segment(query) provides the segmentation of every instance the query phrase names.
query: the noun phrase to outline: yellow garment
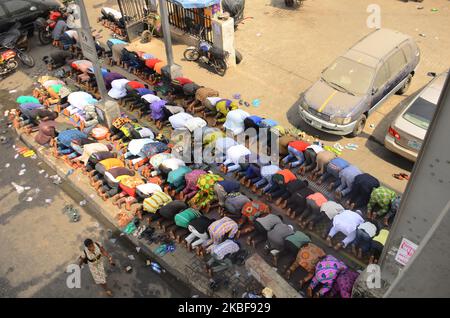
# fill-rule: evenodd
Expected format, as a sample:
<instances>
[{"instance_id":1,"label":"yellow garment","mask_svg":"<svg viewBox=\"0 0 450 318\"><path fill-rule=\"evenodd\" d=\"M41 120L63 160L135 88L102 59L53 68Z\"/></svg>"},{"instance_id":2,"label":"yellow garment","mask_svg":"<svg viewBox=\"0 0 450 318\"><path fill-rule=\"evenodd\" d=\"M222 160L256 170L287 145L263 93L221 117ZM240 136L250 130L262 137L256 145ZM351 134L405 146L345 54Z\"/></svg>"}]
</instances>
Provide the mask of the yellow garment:
<instances>
[{"instance_id":1,"label":"yellow garment","mask_svg":"<svg viewBox=\"0 0 450 318\"><path fill-rule=\"evenodd\" d=\"M58 80L58 78L52 76L46 75L39 77L38 81L42 86L46 81L53 80Z\"/></svg>"},{"instance_id":2,"label":"yellow garment","mask_svg":"<svg viewBox=\"0 0 450 318\"><path fill-rule=\"evenodd\" d=\"M121 176L117 176L115 179L120 183L122 183L123 180L128 178L131 176L127 175L119 175Z\"/></svg>"},{"instance_id":3,"label":"yellow garment","mask_svg":"<svg viewBox=\"0 0 450 318\"><path fill-rule=\"evenodd\" d=\"M373 241L376 241L380 243L384 246L386 242L387 238L389 234L389 231L385 229L382 229L379 233L378 235L373 238Z\"/></svg>"},{"instance_id":4,"label":"yellow garment","mask_svg":"<svg viewBox=\"0 0 450 318\"><path fill-rule=\"evenodd\" d=\"M136 188L137 186L145 183L141 178L140 176L136 175L132 176L127 176L126 178L122 178L120 181L120 183L129 188Z\"/></svg>"},{"instance_id":5,"label":"yellow garment","mask_svg":"<svg viewBox=\"0 0 450 318\"><path fill-rule=\"evenodd\" d=\"M116 167L125 167L124 163L119 159L115 158L109 158L101 161L99 163L103 165L106 171Z\"/></svg>"},{"instance_id":6,"label":"yellow garment","mask_svg":"<svg viewBox=\"0 0 450 318\"><path fill-rule=\"evenodd\" d=\"M227 108L227 102L226 100L222 100L222 101L217 102L215 106L216 107L216 111L224 115L225 116L227 115L229 111L238 109L239 107L239 105L234 101L233 100Z\"/></svg>"}]
</instances>

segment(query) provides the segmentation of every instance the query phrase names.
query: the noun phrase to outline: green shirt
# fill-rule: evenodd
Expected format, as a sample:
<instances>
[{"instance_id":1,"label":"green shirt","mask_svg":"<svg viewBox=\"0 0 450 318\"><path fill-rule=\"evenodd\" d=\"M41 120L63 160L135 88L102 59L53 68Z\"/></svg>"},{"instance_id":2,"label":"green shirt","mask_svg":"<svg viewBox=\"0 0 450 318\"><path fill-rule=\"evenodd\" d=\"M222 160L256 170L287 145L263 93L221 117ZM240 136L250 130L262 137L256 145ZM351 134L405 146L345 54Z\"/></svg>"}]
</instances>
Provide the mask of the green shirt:
<instances>
[{"instance_id":1,"label":"green shirt","mask_svg":"<svg viewBox=\"0 0 450 318\"><path fill-rule=\"evenodd\" d=\"M379 206L378 215L382 216L384 215L389 211L390 205L397 195L394 191L382 186L377 188L376 188L372 191L370 199L367 208L369 209L368 210L372 211L375 206Z\"/></svg>"},{"instance_id":2,"label":"green shirt","mask_svg":"<svg viewBox=\"0 0 450 318\"><path fill-rule=\"evenodd\" d=\"M290 241L292 243L300 249L302 246L306 244L311 242L311 239L307 235L300 231L296 231L295 233L286 237L286 240Z\"/></svg>"},{"instance_id":3,"label":"green shirt","mask_svg":"<svg viewBox=\"0 0 450 318\"><path fill-rule=\"evenodd\" d=\"M29 103L38 103L39 105L40 101L38 99L32 96L19 96L16 100L16 102L20 104Z\"/></svg>"},{"instance_id":4,"label":"green shirt","mask_svg":"<svg viewBox=\"0 0 450 318\"><path fill-rule=\"evenodd\" d=\"M192 208L189 208L175 215L174 220L176 225L183 228L188 228L189 223L193 220L201 216L200 212Z\"/></svg>"}]
</instances>

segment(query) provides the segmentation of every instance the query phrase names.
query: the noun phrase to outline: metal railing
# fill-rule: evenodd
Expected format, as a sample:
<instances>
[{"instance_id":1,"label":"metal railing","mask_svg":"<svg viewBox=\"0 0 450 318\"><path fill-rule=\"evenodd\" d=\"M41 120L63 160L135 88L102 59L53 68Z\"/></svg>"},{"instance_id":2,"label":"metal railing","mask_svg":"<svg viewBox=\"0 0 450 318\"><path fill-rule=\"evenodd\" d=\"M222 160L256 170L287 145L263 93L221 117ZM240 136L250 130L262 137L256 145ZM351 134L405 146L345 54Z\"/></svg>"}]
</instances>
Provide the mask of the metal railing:
<instances>
[{"instance_id":1,"label":"metal railing","mask_svg":"<svg viewBox=\"0 0 450 318\"><path fill-rule=\"evenodd\" d=\"M213 42L212 24L211 17L204 14L204 9L186 9L169 0L166 1L168 10L169 20L169 24L184 31L184 32L192 35L197 37L212 44Z\"/></svg>"},{"instance_id":2,"label":"metal railing","mask_svg":"<svg viewBox=\"0 0 450 318\"><path fill-rule=\"evenodd\" d=\"M135 22L139 22L143 21L147 14L147 10L150 8L149 0L118 0L118 4L122 15L125 19L126 24L130 24Z\"/></svg>"}]
</instances>

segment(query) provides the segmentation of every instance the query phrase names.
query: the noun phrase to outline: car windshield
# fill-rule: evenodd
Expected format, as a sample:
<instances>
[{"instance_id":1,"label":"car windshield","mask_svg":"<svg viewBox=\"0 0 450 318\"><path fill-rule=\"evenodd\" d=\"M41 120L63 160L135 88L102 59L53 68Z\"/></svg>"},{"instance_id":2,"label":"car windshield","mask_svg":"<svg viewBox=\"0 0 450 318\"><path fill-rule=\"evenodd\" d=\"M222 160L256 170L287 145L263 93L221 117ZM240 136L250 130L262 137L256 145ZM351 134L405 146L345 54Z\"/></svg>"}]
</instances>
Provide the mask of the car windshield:
<instances>
[{"instance_id":1,"label":"car windshield","mask_svg":"<svg viewBox=\"0 0 450 318\"><path fill-rule=\"evenodd\" d=\"M334 87L338 90L345 91L354 95L363 95L367 93L372 82L374 74L374 70L367 66L346 58L340 57L329 67L322 73L322 79L330 85Z\"/></svg>"},{"instance_id":2,"label":"car windshield","mask_svg":"<svg viewBox=\"0 0 450 318\"><path fill-rule=\"evenodd\" d=\"M427 130L434 114L437 105L419 96L414 102L403 115L403 118L408 121L419 127Z\"/></svg>"}]
</instances>

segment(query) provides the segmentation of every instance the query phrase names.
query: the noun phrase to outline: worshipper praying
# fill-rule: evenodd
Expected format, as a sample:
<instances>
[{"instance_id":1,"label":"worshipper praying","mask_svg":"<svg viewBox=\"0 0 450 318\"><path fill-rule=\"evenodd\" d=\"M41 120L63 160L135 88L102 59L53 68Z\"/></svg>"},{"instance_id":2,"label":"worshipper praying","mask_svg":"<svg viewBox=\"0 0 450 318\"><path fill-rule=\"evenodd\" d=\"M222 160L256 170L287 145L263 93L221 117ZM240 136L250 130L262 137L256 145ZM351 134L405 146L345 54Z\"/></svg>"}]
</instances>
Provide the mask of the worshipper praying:
<instances>
[{"instance_id":1,"label":"worshipper praying","mask_svg":"<svg viewBox=\"0 0 450 318\"><path fill-rule=\"evenodd\" d=\"M108 258L110 265L114 266L115 264L112 257L104 248L104 247L97 242L87 238L84 242L84 255L80 256L79 262L79 266L82 266L82 264L88 264L89 269L96 284L100 285L105 291L107 295L111 297L113 296L112 291L108 288L106 279L107 277L104 266L103 257Z\"/></svg>"},{"instance_id":2,"label":"worshipper praying","mask_svg":"<svg viewBox=\"0 0 450 318\"><path fill-rule=\"evenodd\" d=\"M360 208L367 205L370 199L371 194L374 189L380 187L380 182L376 178L366 172L355 177L354 182L353 180L352 190L349 194L349 198L346 203L346 207L351 210L356 208Z\"/></svg>"},{"instance_id":3,"label":"worshipper praying","mask_svg":"<svg viewBox=\"0 0 450 318\"><path fill-rule=\"evenodd\" d=\"M330 200L323 203L320 207L320 212L316 214L314 214L304 222L304 227L308 226L308 229L312 231L315 225L325 220L330 221L332 221L334 217L343 211L344 211L344 207L340 204ZM328 233L329 229L327 229Z\"/></svg>"},{"instance_id":4,"label":"worshipper praying","mask_svg":"<svg viewBox=\"0 0 450 318\"><path fill-rule=\"evenodd\" d=\"M316 167L317 159L317 157L319 153L324 151L324 150L320 142L314 142L314 143L307 147L305 151L304 152L304 157L305 159L298 172L302 175L305 175L306 172L308 172Z\"/></svg>"},{"instance_id":5,"label":"worshipper praying","mask_svg":"<svg viewBox=\"0 0 450 318\"><path fill-rule=\"evenodd\" d=\"M302 165L305 160L304 152L310 145L309 143L299 140L295 140L290 142L289 143L287 148L288 152L288 155L282 159L282 163L286 165L290 168L294 168L299 166Z\"/></svg>"},{"instance_id":6,"label":"worshipper praying","mask_svg":"<svg viewBox=\"0 0 450 318\"><path fill-rule=\"evenodd\" d=\"M220 272L229 268L232 266L232 262L229 256L236 253L240 250L240 243L234 240L228 239L223 242L219 244L210 246L209 250L211 254L211 258L206 262L207 271L211 277L214 273Z\"/></svg>"},{"instance_id":7,"label":"worshipper praying","mask_svg":"<svg viewBox=\"0 0 450 318\"><path fill-rule=\"evenodd\" d=\"M332 238L339 232L345 235L344 241L337 243L334 250L338 250L343 247L345 248L349 244L353 242L356 237L356 230L360 224L364 223L364 220L361 215L361 211L357 210L356 212L349 210L344 210L333 218L333 226L330 230L328 234L327 240L328 246L332 247Z\"/></svg>"},{"instance_id":8,"label":"worshipper praying","mask_svg":"<svg viewBox=\"0 0 450 318\"><path fill-rule=\"evenodd\" d=\"M395 200L397 196L396 192L383 186L374 189L373 190L370 196L370 199L367 206L367 212L368 218L373 220L378 217L382 217L386 215L390 209L391 203ZM378 208L378 210L374 211L375 208Z\"/></svg>"},{"instance_id":9,"label":"worshipper praying","mask_svg":"<svg viewBox=\"0 0 450 318\"><path fill-rule=\"evenodd\" d=\"M326 257L317 263L316 268L315 274L307 290L307 296L312 297L314 289L320 285L320 290L314 295L317 297L323 296L328 293L331 289L335 280L338 278L339 273L347 269L347 266L341 261L337 259L331 255L327 255Z\"/></svg>"},{"instance_id":10,"label":"worshipper praying","mask_svg":"<svg viewBox=\"0 0 450 318\"><path fill-rule=\"evenodd\" d=\"M334 159L333 159L327 164L325 172L319 179L317 182L319 186L320 185L330 177L331 177L335 178L333 182L329 184L328 191L330 191L334 188L338 187L341 183L341 181L339 175L341 171L350 165L347 161L339 157Z\"/></svg>"},{"instance_id":11,"label":"worshipper praying","mask_svg":"<svg viewBox=\"0 0 450 318\"><path fill-rule=\"evenodd\" d=\"M372 239L379 233L377 224L369 221L366 221L357 227L355 240L352 243L352 253L359 258L361 258L370 250L372 243Z\"/></svg>"},{"instance_id":12,"label":"worshipper praying","mask_svg":"<svg viewBox=\"0 0 450 318\"><path fill-rule=\"evenodd\" d=\"M337 189L336 188L335 194L337 199L340 200L352 191L353 183L354 179L359 175L363 173L356 167L357 166L351 165L340 171L339 175L341 182L341 183Z\"/></svg>"}]
</instances>

